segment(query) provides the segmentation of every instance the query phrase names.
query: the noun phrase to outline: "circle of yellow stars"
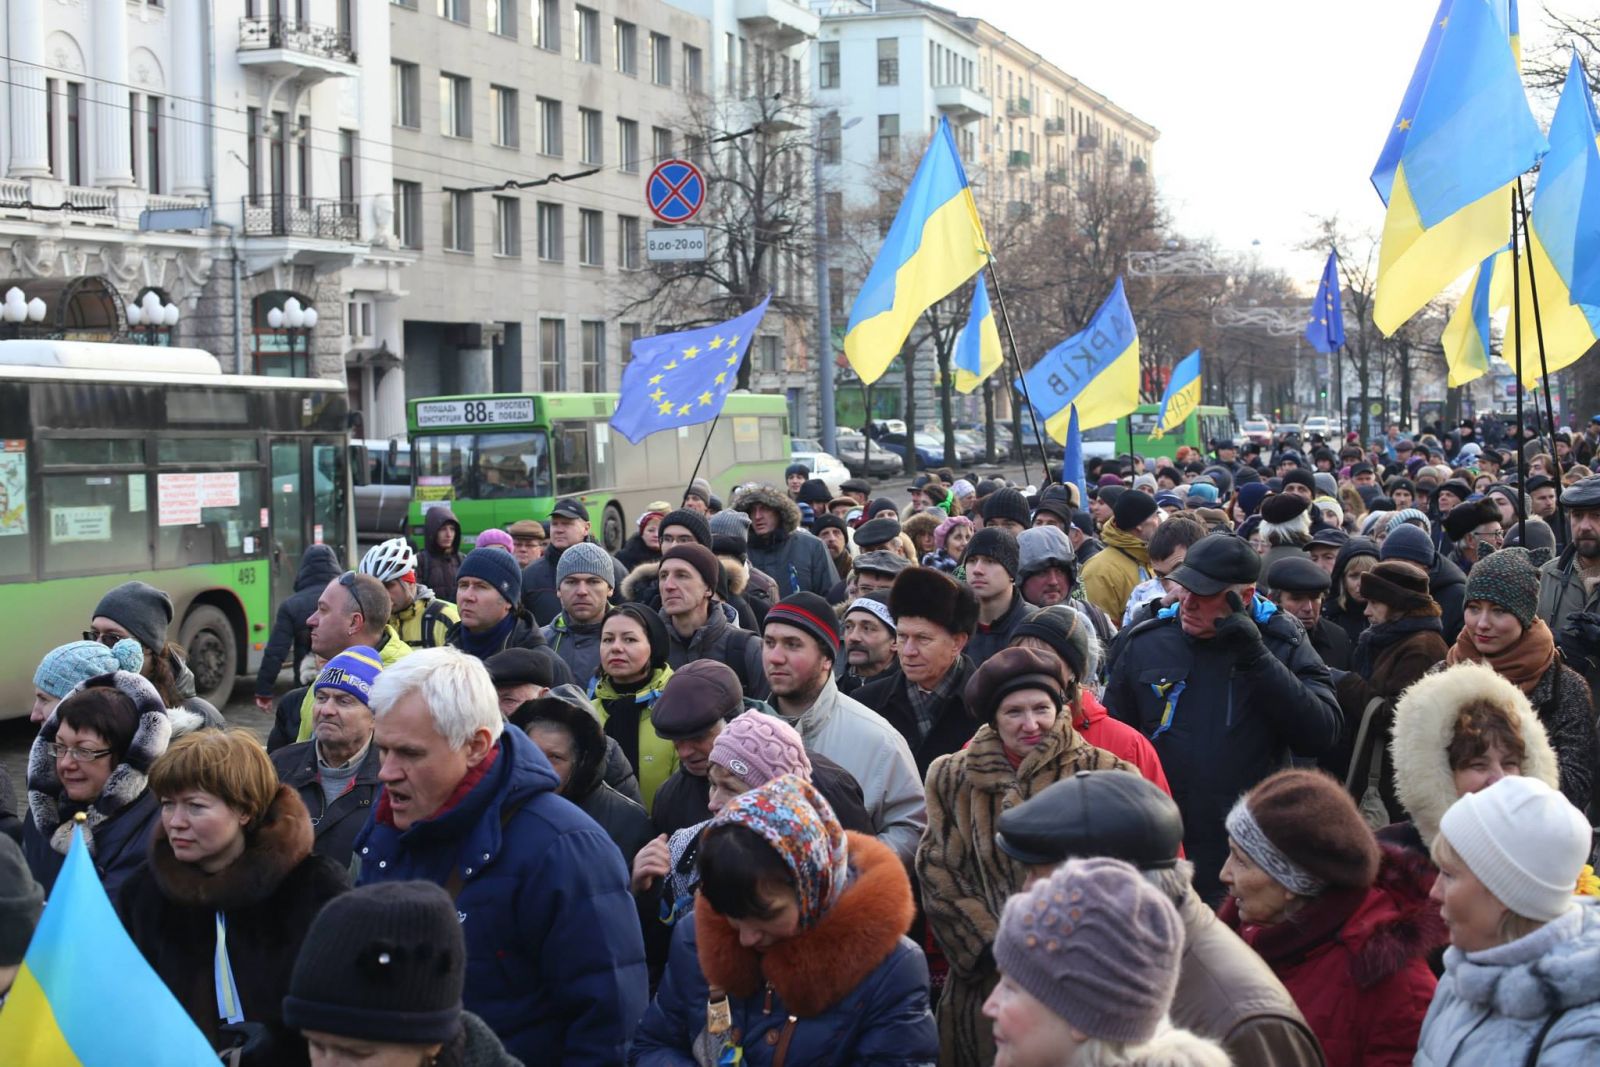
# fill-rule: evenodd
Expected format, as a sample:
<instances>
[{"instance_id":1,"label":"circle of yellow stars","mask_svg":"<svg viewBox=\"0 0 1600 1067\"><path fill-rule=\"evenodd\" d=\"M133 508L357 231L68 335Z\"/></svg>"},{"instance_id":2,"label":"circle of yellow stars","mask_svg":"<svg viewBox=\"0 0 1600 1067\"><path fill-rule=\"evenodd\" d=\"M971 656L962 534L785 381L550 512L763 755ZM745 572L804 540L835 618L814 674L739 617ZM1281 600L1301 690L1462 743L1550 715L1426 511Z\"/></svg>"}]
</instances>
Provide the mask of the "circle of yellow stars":
<instances>
[{"instance_id":1,"label":"circle of yellow stars","mask_svg":"<svg viewBox=\"0 0 1600 1067\"><path fill-rule=\"evenodd\" d=\"M715 400L713 395L708 389L695 398L696 404L686 403L676 404L661 387L665 375L659 371L647 380L656 389L648 395L657 404L658 414L665 416L676 415L681 417L689 415L696 406L709 406ZM707 344L707 352L722 350L729 352L724 361L727 368L732 368L739 362L738 345L741 335L735 334L728 339L716 334ZM676 370L680 365L680 361L693 361L703 354L697 346L689 346L682 351L679 357L662 365L662 372ZM726 384L729 371L725 369L714 376L713 383L720 386Z\"/></svg>"}]
</instances>

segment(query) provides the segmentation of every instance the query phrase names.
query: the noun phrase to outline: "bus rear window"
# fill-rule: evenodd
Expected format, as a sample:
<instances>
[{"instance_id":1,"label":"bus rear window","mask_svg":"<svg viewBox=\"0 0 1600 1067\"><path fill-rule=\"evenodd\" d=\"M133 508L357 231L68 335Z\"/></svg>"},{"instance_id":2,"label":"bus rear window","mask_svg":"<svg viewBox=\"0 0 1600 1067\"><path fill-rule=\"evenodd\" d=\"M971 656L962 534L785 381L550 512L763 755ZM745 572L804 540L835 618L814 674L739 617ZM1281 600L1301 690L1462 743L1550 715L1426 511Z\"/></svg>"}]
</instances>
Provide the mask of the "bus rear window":
<instances>
[{"instance_id":1,"label":"bus rear window","mask_svg":"<svg viewBox=\"0 0 1600 1067\"><path fill-rule=\"evenodd\" d=\"M45 466L86 465L98 467L133 464L142 466L144 462L144 446L142 440L131 438L104 438L54 439L46 438L39 441L40 462Z\"/></svg>"}]
</instances>

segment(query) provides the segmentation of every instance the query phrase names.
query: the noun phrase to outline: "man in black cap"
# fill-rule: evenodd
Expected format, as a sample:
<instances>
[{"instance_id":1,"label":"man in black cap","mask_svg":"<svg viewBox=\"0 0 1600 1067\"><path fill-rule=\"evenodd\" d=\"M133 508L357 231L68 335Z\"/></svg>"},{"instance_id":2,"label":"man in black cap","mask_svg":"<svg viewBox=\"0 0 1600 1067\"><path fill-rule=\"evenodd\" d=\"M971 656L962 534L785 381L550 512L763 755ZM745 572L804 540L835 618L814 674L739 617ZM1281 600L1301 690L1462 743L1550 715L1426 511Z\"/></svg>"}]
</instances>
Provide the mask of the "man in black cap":
<instances>
[{"instance_id":1,"label":"man in black cap","mask_svg":"<svg viewBox=\"0 0 1600 1067\"><path fill-rule=\"evenodd\" d=\"M901 525L896 518L881 515L862 523L856 530L854 539L858 552L865 553L883 550L891 543L898 539L902 531Z\"/></svg>"},{"instance_id":2,"label":"man in black cap","mask_svg":"<svg viewBox=\"0 0 1600 1067\"><path fill-rule=\"evenodd\" d=\"M1568 543L1562 552L1540 568L1540 581L1536 613L1547 622L1564 650L1578 650L1586 646L1590 656L1600 645L1600 475L1592 475L1570 486L1562 493L1561 502L1567 518Z\"/></svg>"},{"instance_id":3,"label":"man in black cap","mask_svg":"<svg viewBox=\"0 0 1600 1067\"><path fill-rule=\"evenodd\" d=\"M1103 529L1105 549L1084 565L1081 574L1086 599L1115 620L1123 618L1131 596L1137 586L1151 577L1148 544L1161 520L1157 506L1150 494L1134 491L1119 496L1113 510L1113 519Z\"/></svg>"},{"instance_id":4,"label":"man in black cap","mask_svg":"<svg viewBox=\"0 0 1600 1067\"><path fill-rule=\"evenodd\" d=\"M1443 521L1446 536L1453 545L1452 557L1463 572L1470 573L1472 566L1489 551L1497 550L1504 546L1505 532L1499 505L1491 499L1483 498L1459 504L1445 515Z\"/></svg>"},{"instance_id":5,"label":"man in black cap","mask_svg":"<svg viewBox=\"0 0 1600 1067\"><path fill-rule=\"evenodd\" d=\"M1020 551L1017 538L1007 531L986 526L973 535L962 557L966 582L978 600L979 612L976 631L966 647L966 655L978 667L992 655L1009 645L1012 630L1032 608L1024 602L1016 584L1020 561Z\"/></svg>"},{"instance_id":6,"label":"man in black cap","mask_svg":"<svg viewBox=\"0 0 1600 1067\"><path fill-rule=\"evenodd\" d=\"M739 679L729 667L713 660L701 659L675 670L651 710L650 723L657 736L673 745L678 767L654 793L650 811L657 832L666 835L709 818L710 782L708 776L711 749L725 722L744 711L744 701Z\"/></svg>"},{"instance_id":7,"label":"man in black cap","mask_svg":"<svg viewBox=\"0 0 1600 1067\"><path fill-rule=\"evenodd\" d=\"M1302 546L1309 559L1331 576L1340 550L1349 542L1349 535L1342 529L1335 527L1324 527L1314 533L1309 542Z\"/></svg>"},{"instance_id":8,"label":"man in black cap","mask_svg":"<svg viewBox=\"0 0 1600 1067\"><path fill-rule=\"evenodd\" d=\"M548 625L561 610L557 574L560 558L567 547L583 542L592 542L590 516L586 506L577 498L567 497L558 500L551 510L549 542L542 556L523 568L521 602L539 627ZM610 584L612 590L620 590L628 569L613 558L614 579Z\"/></svg>"},{"instance_id":9,"label":"man in black cap","mask_svg":"<svg viewBox=\"0 0 1600 1067\"><path fill-rule=\"evenodd\" d=\"M1256 593L1262 560L1245 540L1229 534L1211 534L1189 548L1183 564L1168 577L1180 587L1177 607L1131 629L1113 665L1103 700L1113 715L1151 738L1184 812L1186 853L1196 866L1196 887L1209 903L1220 897L1219 873L1228 853L1225 817L1240 794L1288 763L1291 756L1315 757L1335 746L1343 725L1329 672L1301 628Z\"/></svg>"},{"instance_id":10,"label":"man in black cap","mask_svg":"<svg viewBox=\"0 0 1600 1067\"><path fill-rule=\"evenodd\" d=\"M1328 667L1342 671L1349 670L1351 649L1349 636L1342 628L1322 618L1322 606L1331 584L1331 575L1308 557L1283 557L1268 567L1268 581L1271 591L1270 596L1281 612L1298 620L1306 631L1314 648Z\"/></svg>"},{"instance_id":11,"label":"man in black cap","mask_svg":"<svg viewBox=\"0 0 1600 1067\"><path fill-rule=\"evenodd\" d=\"M1529 498L1531 514L1541 517L1555 529L1556 523L1558 485L1554 479L1545 474L1537 474L1528 478L1522 487ZM1557 530L1558 543L1564 543L1565 539L1561 532Z\"/></svg>"},{"instance_id":12,"label":"man in black cap","mask_svg":"<svg viewBox=\"0 0 1600 1067\"><path fill-rule=\"evenodd\" d=\"M998 490L985 499L981 506L984 527L994 527L1009 530L1014 536L1031 525L1032 518L1026 499L1020 491L1014 488L1008 487Z\"/></svg>"},{"instance_id":13,"label":"man in black cap","mask_svg":"<svg viewBox=\"0 0 1600 1067\"><path fill-rule=\"evenodd\" d=\"M1070 492L1065 486L1048 486L1041 494L1033 515L1033 526L1051 525L1066 531L1072 522L1073 508Z\"/></svg>"},{"instance_id":14,"label":"man in black cap","mask_svg":"<svg viewBox=\"0 0 1600 1067\"><path fill-rule=\"evenodd\" d=\"M1067 859L1102 857L1118 859L1137 867L1177 908L1187 935L1169 1015L1174 1025L1221 1043L1235 1067L1322 1067L1325 1061L1318 1043L1291 996L1263 959L1215 916L1191 888L1192 865L1178 857L1184 828L1176 802L1143 778L1117 771L1084 771L1052 785L999 817L996 843L1000 850L1029 869L1029 884L1046 876Z\"/></svg>"},{"instance_id":15,"label":"man in black cap","mask_svg":"<svg viewBox=\"0 0 1600 1067\"><path fill-rule=\"evenodd\" d=\"M865 507L868 502L871 492L871 484L864 479L854 477L841 483L840 490L843 496L853 498L857 506Z\"/></svg>"},{"instance_id":16,"label":"man in black cap","mask_svg":"<svg viewBox=\"0 0 1600 1067\"><path fill-rule=\"evenodd\" d=\"M888 551L879 550L859 553L853 561L853 573L856 595L876 590L887 591L901 572L914 564L899 555Z\"/></svg>"},{"instance_id":17,"label":"man in black cap","mask_svg":"<svg viewBox=\"0 0 1600 1067\"><path fill-rule=\"evenodd\" d=\"M575 682L569 667L547 648L528 648L514 647L493 654L484 661L496 690L502 715L508 718L522 703L543 697L555 686Z\"/></svg>"},{"instance_id":18,"label":"man in black cap","mask_svg":"<svg viewBox=\"0 0 1600 1067\"><path fill-rule=\"evenodd\" d=\"M1089 511L1080 508L1073 510L1067 532L1074 554L1080 566L1085 565L1088 560L1104 549L1104 545L1096 535L1095 520Z\"/></svg>"},{"instance_id":19,"label":"man in black cap","mask_svg":"<svg viewBox=\"0 0 1600 1067\"><path fill-rule=\"evenodd\" d=\"M1213 438L1210 443L1211 450L1216 458L1216 464L1226 468L1231 474L1236 473L1240 465L1236 445L1232 438Z\"/></svg>"}]
</instances>

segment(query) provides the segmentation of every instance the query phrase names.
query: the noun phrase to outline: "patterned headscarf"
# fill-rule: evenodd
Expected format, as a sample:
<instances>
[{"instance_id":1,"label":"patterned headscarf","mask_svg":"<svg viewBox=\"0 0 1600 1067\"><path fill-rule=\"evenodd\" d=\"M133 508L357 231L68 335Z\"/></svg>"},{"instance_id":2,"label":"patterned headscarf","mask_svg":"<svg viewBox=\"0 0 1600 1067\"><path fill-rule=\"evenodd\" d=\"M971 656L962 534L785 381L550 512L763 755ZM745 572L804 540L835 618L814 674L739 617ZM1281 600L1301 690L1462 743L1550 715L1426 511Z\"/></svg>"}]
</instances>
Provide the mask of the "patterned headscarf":
<instances>
[{"instance_id":1,"label":"patterned headscarf","mask_svg":"<svg viewBox=\"0 0 1600 1067\"><path fill-rule=\"evenodd\" d=\"M826 800L810 783L795 775L784 775L733 799L712 821L712 826L740 825L758 833L783 859L793 874L799 898L799 925L802 930L815 926L836 901L848 883L848 851L845 833Z\"/></svg>"}]
</instances>

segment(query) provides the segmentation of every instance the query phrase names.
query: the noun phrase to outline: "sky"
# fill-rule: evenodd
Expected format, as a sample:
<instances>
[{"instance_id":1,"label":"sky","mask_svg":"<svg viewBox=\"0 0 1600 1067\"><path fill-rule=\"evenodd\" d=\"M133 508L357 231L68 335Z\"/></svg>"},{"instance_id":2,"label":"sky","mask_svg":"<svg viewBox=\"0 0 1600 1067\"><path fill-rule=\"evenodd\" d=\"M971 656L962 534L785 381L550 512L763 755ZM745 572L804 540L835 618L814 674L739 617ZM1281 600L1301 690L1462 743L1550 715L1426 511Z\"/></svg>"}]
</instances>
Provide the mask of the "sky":
<instances>
[{"instance_id":1,"label":"sky","mask_svg":"<svg viewBox=\"0 0 1600 1067\"><path fill-rule=\"evenodd\" d=\"M1312 219L1337 213L1353 232L1380 233L1384 208L1369 179L1439 0L1227 0L1206 4L1168 0L983 0L983 17L1158 129L1153 172L1180 233L1213 240L1222 251L1259 254L1264 263L1284 269L1309 293L1314 291L1324 255L1296 250L1316 231ZM1551 42L1539 0L1522 0L1521 20L1524 54ZM1535 101L1535 111L1545 121L1549 112Z\"/></svg>"}]
</instances>

